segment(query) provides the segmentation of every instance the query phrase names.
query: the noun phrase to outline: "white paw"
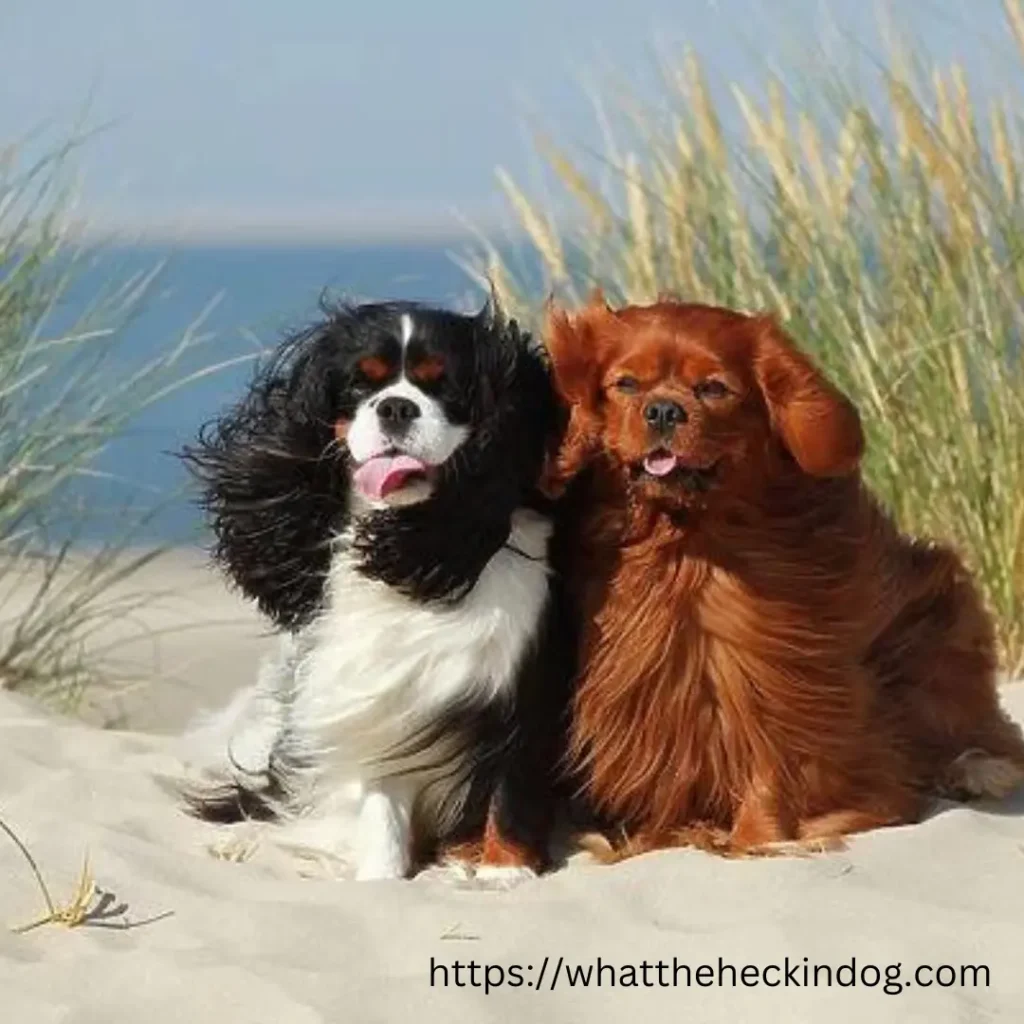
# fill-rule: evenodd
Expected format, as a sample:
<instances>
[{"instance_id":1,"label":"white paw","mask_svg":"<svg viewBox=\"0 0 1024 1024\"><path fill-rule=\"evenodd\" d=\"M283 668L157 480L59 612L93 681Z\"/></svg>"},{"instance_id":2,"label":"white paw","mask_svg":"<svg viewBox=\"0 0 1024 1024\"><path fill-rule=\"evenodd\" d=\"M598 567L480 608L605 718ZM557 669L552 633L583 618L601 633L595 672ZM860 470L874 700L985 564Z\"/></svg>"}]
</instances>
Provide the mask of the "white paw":
<instances>
[{"instance_id":1,"label":"white paw","mask_svg":"<svg viewBox=\"0 0 1024 1024\"><path fill-rule=\"evenodd\" d=\"M371 881L392 880L405 878L407 873L407 866L401 857L381 856L367 859L360 862L356 869L354 877L356 881Z\"/></svg>"},{"instance_id":2,"label":"white paw","mask_svg":"<svg viewBox=\"0 0 1024 1024\"><path fill-rule=\"evenodd\" d=\"M437 881L459 887L466 887L473 881L475 874L475 868L472 862L454 858L445 860L440 863L431 865L419 872L416 877L425 881Z\"/></svg>"},{"instance_id":3,"label":"white paw","mask_svg":"<svg viewBox=\"0 0 1024 1024\"><path fill-rule=\"evenodd\" d=\"M404 879L405 875L404 872L379 868L360 869L355 873L354 880L358 882L396 880Z\"/></svg>"},{"instance_id":4,"label":"white paw","mask_svg":"<svg viewBox=\"0 0 1024 1024\"><path fill-rule=\"evenodd\" d=\"M476 887L484 889L501 890L510 890L527 881L537 879L537 874L533 869L526 866L504 866L483 864L476 868L474 879Z\"/></svg>"}]
</instances>

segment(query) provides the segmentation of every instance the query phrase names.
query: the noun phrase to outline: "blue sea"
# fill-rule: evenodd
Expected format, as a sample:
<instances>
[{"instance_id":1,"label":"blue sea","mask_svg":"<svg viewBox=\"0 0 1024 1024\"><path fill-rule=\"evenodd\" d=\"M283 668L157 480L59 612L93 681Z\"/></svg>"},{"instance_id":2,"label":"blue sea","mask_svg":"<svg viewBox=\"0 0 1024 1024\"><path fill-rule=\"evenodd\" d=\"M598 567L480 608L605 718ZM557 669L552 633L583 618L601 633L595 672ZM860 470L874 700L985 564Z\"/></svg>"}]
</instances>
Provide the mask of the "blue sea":
<instances>
[{"instance_id":1,"label":"blue sea","mask_svg":"<svg viewBox=\"0 0 1024 1024\"><path fill-rule=\"evenodd\" d=\"M238 357L245 361L187 385L142 413L103 450L93 467L95 474L74 480L69 490L76 516L78 539L91 544L111 539L132 526L133 540L190 543L202 538L202 519L189 489L187 473L174 453L195 436L199 426L239 397L254 368L249 357L272 345L287 331L313 319L322 293L353 300L410 299L465 308L482 302L483 295L455 257L467 254L459 245L418 243L339 246L264 246L120 247L103 250L78 279L59 313L60 321L71 323L96 293L136 274L161 269L120 336L108 369L116 380L175 343L205 310L199 330L203 342L190 350L181 367L182 374Z\"/></svg>"}]
</instances>

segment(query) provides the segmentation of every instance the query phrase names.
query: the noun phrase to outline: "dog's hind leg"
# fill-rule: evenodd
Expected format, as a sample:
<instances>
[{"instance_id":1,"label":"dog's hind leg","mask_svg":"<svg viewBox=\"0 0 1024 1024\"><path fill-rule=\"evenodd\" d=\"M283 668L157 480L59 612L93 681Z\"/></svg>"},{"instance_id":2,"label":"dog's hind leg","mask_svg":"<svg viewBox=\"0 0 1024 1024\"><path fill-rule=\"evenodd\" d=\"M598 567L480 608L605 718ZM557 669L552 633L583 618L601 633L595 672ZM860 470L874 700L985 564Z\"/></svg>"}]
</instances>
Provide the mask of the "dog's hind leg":
<instances>
[{"instance_id":1,"label":"dog's hind leg","mask_svg":"<svg viewBox=\"0 0 1024 1024\"><path fill-rule=\"evenodd\" d=\"M1024 763L1019 758L1010 756L996 756L987 750L979 748L969 748L956 757L937 781L936 787L938 795L957 800L966 800L986 798L1001 799L1009 795L1024 783Z\"/></svg>"},{"instance_id":2,"label":"dog's hind leg","mask_svg":"<svg viewBox=\"0 0 1024 1024\"><path fill-rule=\"evenodd\" d=\"M950 549L916 546L910 548L916 592L873 648L903 740L917 761L922 788L938 795L960 799L1004 797L1024 782L1024 735L1001 707L996 680L997 659L992 622L976 589L957 556Z\"/></svg>"}]
</instances>

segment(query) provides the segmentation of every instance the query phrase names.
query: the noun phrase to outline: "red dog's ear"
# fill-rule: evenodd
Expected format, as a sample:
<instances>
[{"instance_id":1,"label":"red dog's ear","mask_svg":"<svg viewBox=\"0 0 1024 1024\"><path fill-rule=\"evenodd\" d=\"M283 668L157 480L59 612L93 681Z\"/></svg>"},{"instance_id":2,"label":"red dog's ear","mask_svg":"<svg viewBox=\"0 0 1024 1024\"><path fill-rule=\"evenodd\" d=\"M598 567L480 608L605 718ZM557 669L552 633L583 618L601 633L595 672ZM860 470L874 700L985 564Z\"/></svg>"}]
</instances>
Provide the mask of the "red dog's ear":
<instances>
[{"instance_id":1,"label":"red dog's ear","mask_svg":"<svg viewBox=\"0 0 1024 1024\"><path fill-rule=\"evenodd\" d=\"M560 494L568 482L586 466L601 446L601 377L613 343L607 328L615 315L605 304L602 296L597 293L586 308L573 316L549 302L546 308L545 343L549 353L556 390L569 408L568 420L557 450L548 461L541 487L550 497Z\"/></svg>"},{"instance_id":2,"label":"red dog's ear","mask_svg":"<svg viewBox=\"0 0 1024 1024\"><path fill-rule=\"evenodd\" d=\"M552 371L558 391L568 404L593 409L598 403L604 356L607 350L607 340L599 329L601 320L615 316L604 306L602 298L600 305L592 304L575 315L557 307L551 301L547 304L544 340L551 359Z\"/></svg>"},{"instance_id":3,"label":"red dog's ear","mask_svg":"<svg viewBox=\"0 0 1024 1024\"><path fill-rule=\"evenodd\" d=\"M810 475L819 477L840 476L851 473L858 467L864 448L864 437L858 413L850 401L822 375L806 356L799 351L770 317L757 320L758 337L753 356L756 376L766 402L774 429L801 468Z\"/></svg>"}]
</instances>

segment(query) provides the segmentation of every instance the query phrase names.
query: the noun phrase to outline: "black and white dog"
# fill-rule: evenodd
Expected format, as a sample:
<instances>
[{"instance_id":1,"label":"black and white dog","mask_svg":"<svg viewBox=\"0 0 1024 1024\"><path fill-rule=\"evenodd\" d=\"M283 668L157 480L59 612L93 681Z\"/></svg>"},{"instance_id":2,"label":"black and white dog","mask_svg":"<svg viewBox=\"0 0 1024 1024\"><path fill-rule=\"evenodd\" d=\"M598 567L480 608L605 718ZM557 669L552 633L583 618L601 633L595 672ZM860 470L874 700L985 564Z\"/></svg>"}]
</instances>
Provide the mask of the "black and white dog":
<instances>
[{"instance_id":1,"label":"black and white dog","mask_svg":"<svg viewBox=\"0 0 1024 1024\"><path fill-rule=\"evenodd\" d=\"M352 867L358 879L399 878L454 844L475 844L477 877L508 881L544 866L556 769L562 745L569 643L561 628L548 556L551 522L535 489L556 412L543 355L513 321L505 322L492 300L475 318L404 302L325 308L323 320L284 343L237 407L206 430L185 456L200 479L216 539L215 556L233 582L282 630L280 655L216 722L212 734L224 736L219 768L189 798L194 813L212 821L266 820L278 843Z\"/></svg>"}]
</instances>

